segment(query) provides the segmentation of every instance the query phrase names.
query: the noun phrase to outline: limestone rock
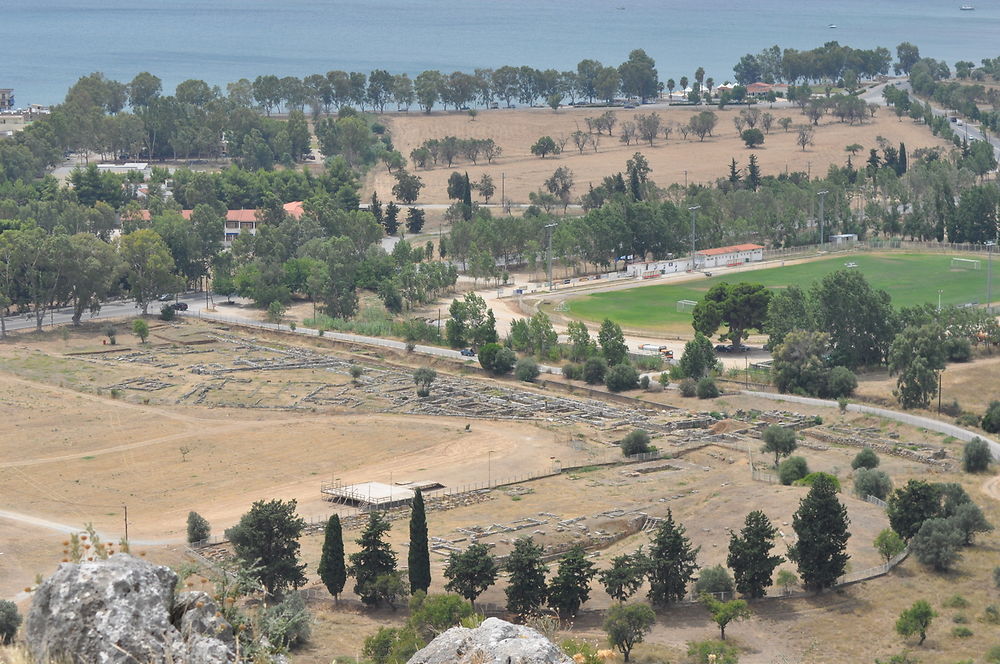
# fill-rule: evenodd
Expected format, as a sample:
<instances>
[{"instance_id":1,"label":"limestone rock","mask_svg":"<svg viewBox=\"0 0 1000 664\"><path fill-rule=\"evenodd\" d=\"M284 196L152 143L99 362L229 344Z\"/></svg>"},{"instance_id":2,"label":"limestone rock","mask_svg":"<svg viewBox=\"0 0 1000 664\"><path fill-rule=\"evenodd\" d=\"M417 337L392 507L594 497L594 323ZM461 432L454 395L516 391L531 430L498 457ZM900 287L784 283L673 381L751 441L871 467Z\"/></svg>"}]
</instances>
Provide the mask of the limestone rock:
<instances>
[{"instance_id":1,"label":"limestone rock","mask_svg":"<svg viewBox=\"0 0 1000 664\"><path fill-rule=\"evenodd\" d=\"M153 565L125 554L117 554L105 560L61 565L56 573L42 583L35 593L25 626L27 642L33 656L39 661L55 660L83 664L134 664L187 663L222 664L234 661L232 628L216 615L217 609L204 593L190 593L174 602L177 575L167 567Z\"/></svg>"},{"instance_id":2,"label":"limestone rock","mask_svg":"<svg viewBox=\"0 0 1000 664\"><path fill-rule=\"evenodd\" d=\"M441 634L409 660L408 664L572 664L573 660L564 654L558 647L532 628L514 624L495 618L488 618L476 629L454 627Z\"/></svg>"}]
</instances>

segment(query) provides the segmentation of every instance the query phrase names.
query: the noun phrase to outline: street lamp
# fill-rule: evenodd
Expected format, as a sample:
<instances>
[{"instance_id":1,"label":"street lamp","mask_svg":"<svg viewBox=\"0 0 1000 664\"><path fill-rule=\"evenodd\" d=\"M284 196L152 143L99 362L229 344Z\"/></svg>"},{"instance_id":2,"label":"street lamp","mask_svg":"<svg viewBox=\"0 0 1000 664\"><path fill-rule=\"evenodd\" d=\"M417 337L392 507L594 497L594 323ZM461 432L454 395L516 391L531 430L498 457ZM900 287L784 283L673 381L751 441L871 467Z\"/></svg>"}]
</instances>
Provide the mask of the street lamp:
<instances>
[{"instance_id":1,"label":"street lamp","mask_svg":"<svg viewBox=\"0 0 1000 664\"><path fill-rule=\"evenodd\" d=\"M695 211L701 208L700 204L696 206L689 206L689 210L691 213L691 266L692 272L695 268Z\"/></svg>"},{"instance_id":2,"label":"street lamp","mask_svg":"<svg viewBox=\"0 0 1000 664\"><path fill-rule=\"evenodd\" d=\"M819 244L821 250L824 243L824 212L825 198L828 193L827 189L816 193L820 199L820 223Z\"/></svg>"},{"instance_id":3,"label":"street lamp","mask_svg":"<svg viewBox=\"0 0 1000 664\"><path fill-rule=\"evenodd\" d=\"M553 288L552 273L552 228L558 225L555 223L544 225L544 227L548 232L547 243L547 262L548 284L549 291L551 292Z\"/></svg>"},{"instance_id":4,"label":"street lamp","mask_svg":"<svg viewBox=\"0 0 1000 664\"><path fill-rule=\"evenodd\" d=\"M491 488L492 484L492 456L495 451L490 449L488 452L488 481L487 488Z\"/></svg>"}]
</instances>

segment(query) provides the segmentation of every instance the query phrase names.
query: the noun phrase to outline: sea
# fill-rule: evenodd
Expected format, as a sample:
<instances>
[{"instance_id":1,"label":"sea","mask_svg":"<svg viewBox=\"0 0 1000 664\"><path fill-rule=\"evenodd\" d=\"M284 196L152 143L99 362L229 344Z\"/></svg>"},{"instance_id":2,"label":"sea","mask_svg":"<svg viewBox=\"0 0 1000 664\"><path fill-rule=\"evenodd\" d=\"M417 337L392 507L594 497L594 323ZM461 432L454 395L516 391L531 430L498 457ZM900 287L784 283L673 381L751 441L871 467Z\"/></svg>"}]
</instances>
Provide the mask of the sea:
<instances>
[{"instance_id":1,"label":"sea","mask_svg":"<svg viewBox=\"0 0 1000 664\"><path fill-rule=\"evenodd\" d=\"M127 83L137 72L148 71L163 79L165 94L185 79L196 78L224 87L227 82L264 74L304 76L336 69L367 72L376 69L413 75L430 68L446 72L512 65L568 70L587 57L609 65L620 64L638 47L655 59L661 80L692 75L700 65L718 84L732 78L732 67L742 55L777 44L783 48L810 49L831 40L860 49L884 46L892 50L903 40L917 45L924 56L953 62L1000 56L1000 0L968 0L975 10L960 11L961 0L588 0L8 0L0 4L0 88L14 87L17 105L60 103L75 80L94 71Z\"/></svg>"}]
</instances>

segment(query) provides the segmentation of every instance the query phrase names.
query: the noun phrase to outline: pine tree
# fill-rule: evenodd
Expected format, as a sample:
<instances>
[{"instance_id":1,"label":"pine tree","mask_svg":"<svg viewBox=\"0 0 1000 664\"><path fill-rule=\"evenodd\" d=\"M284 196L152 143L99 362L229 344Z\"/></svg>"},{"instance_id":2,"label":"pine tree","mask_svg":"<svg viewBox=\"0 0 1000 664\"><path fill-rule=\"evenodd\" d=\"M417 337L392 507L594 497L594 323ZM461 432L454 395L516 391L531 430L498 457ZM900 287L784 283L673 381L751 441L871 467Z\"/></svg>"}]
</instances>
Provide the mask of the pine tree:
<instances>
[{"instance_id":1,"label":"pine tree","mask_svg":"<svg viewBox=\"0 0 1000 664\"><path fill-rule=\"evenodd\" d=\"M251 508L228 533L238 560L246 566L254 566L254 574L269 595L279 594L289 587L298 588L305 584L304 563L299 564L298 557L300 548L299 539L306 524L304 520L295 514L296 500L287 501L256 501Z\"/></svg>"},{"instance_id":2,"label":"pine tree","mask_svg":"<svg viewBox=\"0 0 1000 664\"><path fill-rule=\"evenodd\" d=\"M736 158L731 158L730 171L728 180L734 189L738 189L742 181L741 173L741 169L738 168Z\"/></svg>"},{"instance_id":3,"label":"pine tree","mask_svg":"<svg viewBox=\"0 0 1000 664\"><path fill-rule=\"evenodd\" d=\"M471 220L473 208L472 205L472 189L470 180L467 171L464 176L462 203L462 214L465 221Z\"/></svg>"},{"instance_id":4,"label":"pine tree","mask_svg":"<svg viewBox=\"0 0 1000 664\"><path fill-rule=\"evenodd\" d=\"M789 548L788 558L796 564L805 586L818 591L832 586L844 572L850 556L846 552L846 545L851 533L847 529L849 522L846 509L837 499L835 484L827 477L821 474L815 481L807 496L801 500L799 508L793 516L793 525L798 541Z\"/></svg>"},{"instance_id":5,"label":"pine tree","mask_svg":"<svg viewBox=\"0 0 1000 664\"><path fill-rule=\"evenodd\" d=\"M764 597L767 588L771 586L773 571L782 561L783 557L770 555L778 531L761 511L751 511L746 518L744 527L739 535L733 533L730 540L727 564L733 571L736 587L739 593L750 598Z\"/></svg>"},{"instance_id":6,"label":"pine tree","mask_svg":"<svg viewBox=\"0 0 1000 664\"><path fill-rule=\"evenodd\" d=\"M551 580L548 589L548 606L557 611L561 617L575 617L581 605L589 599L590 583L596 573L594 565L585 558L585 552L582 546L575 545L561 558L557 574Z\"/></svg>"},{"instance_id":7,"label":"pine tree","mask_svg":"<svg viewBox=\"0 0 1000 664\"><path fill-rule=\"evenodd\" d=\"M747 186L753 191L757 191L761 182L761 171L755 154L751 154L747 171Z\"/></svg>"},{"instance_id":8,"label":"pine tree","mask_svg":"<svg viewBox=\"0 0 1000 664\"><path fill-rule=\"evenodd\" d=\"M383 225L383 212L382 207L376 192L373 192L372 195L369 208L369 212L374 216L376 222Z\"/></svg>"},{"instance_id":9,"label":"pine tree","mask_svg":"<svg viewBox=\"0 0 1000 664\"><path fill-rule=\"evenodd\" d=\"M896 168L898 176L901 176L907 172L908 165L907 162L907 156L905 143L900 142Z\"/></svg>"},{"instance_id":10,"label":"pine tree","mask_svg":"<svg viewBox=\"0 0 1000 664\"><path fill-rule=\"evenodd\" d=\"M428 533L424 502L421 490L417 489L413 500L409 531L408 571L411 594L419 590L426 592L430 585L431 579L428 542Z\"/></svg>"},{"instance_id":11,"label":"pine tree","mask_svg":"<svg viewBox=\"0 0 1000 664\"><path fill-rule=\"evenodd\" d=\"M347 574L345 565L344 548L342 530L339 515L335 514L329 518L326 528L322 553L318 569L319 576L330 593L338 600L345 586Z\"/></svg>"},{"instance_id":12,"label":"pine tree","mask_svg":"<svg viewBox=\"0 0 1000 664\"><path fill-rule=\"evenodd\" d=\"M425 213L421 208L411 207L408 210L406 223L407 231L412 234L419 234L423 227L425 222ZM427 257L433 257L433 252L429 252Z\"/></svg>"},{"instance_id":13,"label":"pine tree","mask_svg":"<svg viewBox=\"0 0 1000 664\"><path fill-rule=\"evenodd\" d=\"M379 597L376 581L381 577L396 571L396 556L388 543L383 540L390 529L390 525L379 512L372 512L364 530L356 542L360 547L360 551L349 556L350 564L350 575L355 578L354 591L365 605L375 604Z\"/></svg>"},{"instance_id":14,"label":"pine tree","mask_svg":"<svg viewBox=\"0 0 1000 664\"><path fill-rule=\"evenodd\" d=\"M509 584L505 590L508 611L522 617L536 614L545 601L547 588L545 583L546 567L541 560L542 548L534 543L531 537L516 539L513 550L506 561L505 568L509 575Z\"/></svg>"},{"instance_id":15,"label":"pine tree","mask_svg":"<svg viewBox=\"0 0 1000 664\"><path fill-rule=\"evenodd\" d=\"M449 592L453 592L472 602L484 591L495 583L498 575L498 566L496 561L484 544L478 543L469 546L464 552L451 554L443 575L450 580L444 588Z\"/></svg>"},{"instance_id":16,"label":"pine tree","mask_svg":"<svg viewBox=\"0 0 1000 664\"><path fill-rule=\"evenodd\" d=\"M687 586L698 567L696 558L700 548L692 548L690 541L685 535L684 525L676 524L669 509L666 518L656 531L650 548L648 574L650 589L647 596L654 605L661 606L683 599Z\"/></svg>"}]
</instances>

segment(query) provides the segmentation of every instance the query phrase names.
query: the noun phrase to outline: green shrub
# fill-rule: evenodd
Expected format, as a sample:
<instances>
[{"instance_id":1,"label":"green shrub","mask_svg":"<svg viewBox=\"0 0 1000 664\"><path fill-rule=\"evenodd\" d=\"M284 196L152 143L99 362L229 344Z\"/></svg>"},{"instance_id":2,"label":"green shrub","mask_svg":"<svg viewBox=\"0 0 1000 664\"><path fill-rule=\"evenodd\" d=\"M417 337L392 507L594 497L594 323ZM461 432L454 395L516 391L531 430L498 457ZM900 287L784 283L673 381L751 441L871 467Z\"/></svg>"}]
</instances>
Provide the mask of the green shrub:
<instances>
[{"instance_id":1,"label":"green shrub","mask_svg":"<svg viewBox=\"0 0 1000 664\"><path fill-rule=\"evenodd\" d=\"M588 358L584 365L583 372L584 381L588 384L603 384L608 368L606 360L601 356L595 356Z\"/></svg>"},{"instance_id":2,"label":"green shrub","mask_svg":"<svg viewBox=\"0 0 1000 664\"><path fill-rule=\"evenodd\" d=\"M970 341L966 338L954 337L950 337L944 340L943 346L948 362L968 362L972 356L972 346Z\"/></svg>"},{"instance_id":3,"label":"green shrub","mask_svg":"<svg viewBox=\"0 0 1000 664\"><path fill-rule=\"evenodd\" d=\"M163 305L160 310L160 319L164 321L170 321L174 320L176 313L174 309L167 305Z\"/></svg>"},{"instance_id":4,"label":"green shrub","mask_svg":"<svg viewBox=\"0 0 1000 664\"><path fill-rule=\"evenodd\" d=\"M993 581L996 588L1000 589L1000 566L998 566L993 569Z\"/></svg>"},{"instance_id":5,"label":"green shrub","mask_svg":"<svg viewBox=\"0 0 1000 664\"><path fill-rule=\"evenodd\" d=\"M648 389L650 384L650 380L648 375L642 375L639 381L639 385L641 389L646 390Z\"/></svg>"},{"instance_id":6,"label":"green shrub","mask_svg":"<svg viewBox=\"0 0 1000 664\"><path fill-rule=\"evenodd\" d=\"M854 472L853 482L855 495L861 498L870 495L880 499L885 500L893 488L891 480L886 472L871 468L860 468Z\"/></svg>"},{"instance_id":7,"label":"green shrub","mask_svg":"<svg viewBox=\"0 0 1000 664\"><path fill-rule=\"evenodd\" d=\"M830 371L827 382L827 390L830 397L837 398L849 397L853 394L857 387L858 382L855 374L849 368L842 366L836 366Z\"/></svg>"},{"instance_id":8,"label":"green shrub","mask_svg":"<svg viewBox=\"0 0 1000 664\"><path fill-rule=\"evenodd\" d=\"M990 624L1000 624L1000 606L994 604L990 604L984 609L984 613L982 618L983 622Z\"/></svg>"},{"instance_id":9,"label":"green shrub","mask_svg":"<svg viewBox=\"0 0 1000 664\"><path fill-rule=\"evenodd\" d=\"M953 400L950 402L945 402L941 407L941 412L953 418L958 417L964 411L957 400Z\"/></svg>"},{"instance_id":10,"label":"green shrub","mask_svg":"<svg viewBox=\"0 0 1000 664\"><path fill-rule=\"evenodd\" d=\"M492 372L494 365L494 361L496 354L502 347L500 344L494 343L487 343L480 348L478 352L478 360L481 366L484 370Z\"/></svg>"},{"instance_id":11,"label":"green shrub","mask_svg":"<svg viewBox=\"0 0 1000 664\"><path fill-rule=\"evenodd\" d=\"M990 648L986 653L985 660L987 664L1000 664L1000 645L997 645Z\"/></svg>"},{"instance_id":12,"label":"green shrub","mask_svg":"<svg viewBox=\"0 0 1000 664\"><path fill-rule=\"evenodd\" d=\"M699 399L711 399L716 398L721 394L713 378L709 377L703 377L698 382L696 388L696 393Z\"/></svg>"},{"instance_id":13,"label":"green shrub","mask_svg":"<svg viewBox=\"0 0 1000 664\"><path fill-rule=\"evenodd\" d=\"M583 376L583 368L581 364L569 363L562 367L562 375L568 380L580 380Z\"/></svg>"},{"instance_id":14,"label":"green shrub","mask_svg":"<svg viewBox=\"0 0 1000 664\"><path fill-rule=\"evenodd\" d=\"M793 485L798 486L804 486L811 487L818 478L822 476L830 480L838 493L842 489L838 478L831 474L819 471L810 473L804 477L793 482Z\"/></svg>"},{"instance_id":15,"label":"green shrub","mask_svg":"<svg viewBox=\"0 0 1000 664\"><path fill-rule=\"evenodd\" d=\"M963 626L957 626L952 629L952 636L959 638L967 638L973 636L973 632L967 627Z\"/></svg>"},{"instance_id":16,"label":"green shrub","mask_svg":"<svg viewBox=\"0 0 1000 664\"><path fill-rule=\"evenodd\" d=\"M807 476L809 472L806 460L800 456L791 456L781 462L778 468L778 473L779 479L783 485L789 485Z\"/></svg>"},{"instance_id":17,"label":"green shrub","mask_svg":"<svg viewBox=\"0 0 1000 664\"><path fill-rule=\"evenodd\" d=\"M207 520L196 512L192 511L188 514L187 525L187 539L188 543L193 543L205 540L210 536L211 530L210 526Z\"/></svg>"},{"instance_id":18,"label":"green shrub","mask_svg":"<svg viewBox=\"0 0 1000 664\"><path fill-rule=\"evenodd\" d=\"M0 645L5 645L11 643L21 623L22 618L18 611L17 605L13 602L8 600L0 600Z\"/></svg>"},{"instance_id":19,"label":"green shrub","mask_svg":"<svg viewBox=\"0 0 1000 664\"><path fill-rule=\"evenodd\" d=\"M983 472L988 470L991 459L991 453L988 443L977 437L964 445L963 456L963 467L965 471L970 473Z\"/></svg>"},{"instance_id":20,"label":"green shrub","mask_svg":"<svg viewBox=\"0 0 1000 664\"><path fill-rule=\"evenodd\" d=\"M311 634L312 617L301 594L296 592L288 595L286 599L280 603L264 610L261 622L262 630L270 643L280 648L294 649L308 642Z\"/></svg>"},{"instance_id":21,"label":"green shrub","mask_svg":"<svg viewBox=\"0 0 1000 664\"><path fill-rule=\"evenodd\" d=\"M696 594L730 592L734 590L734 581L728 570L720 565L704 568L700 572L698 579L695 584L695 590Z\"/></svg>"},{"instance_id":22,"label":"green shrub","mask_svg":"<svg viewBox=\"0 0 1000 664\"><path fill-rule=\"evenodd\" d=\"M969 602L963 596L956 594L946 599L942 604L943 607L948 608L966 608L969 606Z\"/></svg>"},{"instance_id":23,"label":"green shrub","mask_svg":"<svg viewBox=\"0 0 1000 664\"><path fill-rule=\"evenodd\" d=\"M695 397L697 389L697 384L695 380L691 378L683 378L679 384L679 389L683 397Z\"/></svg>"},{"instance_id":24,"label":"green shrub","mask_svg":"<svg viewBox=\"0 0 1000 664\"><path fill-rule=\"evenodd\" d=\"M670 383L670 376L668 372L661 372L658 378L658 382L664 387L667 387Z\"/></svg>"},{"instance_id":25,"label":"green shrub","mask_svg":"<svg viewBox=\"0 0 1000 664\"><path fill-rule=\"evenodd\" d=\"M630 355L630 363L641 371L650 372L662 369L663 365L663 360L661 356L639 355Z\"/></svg>"},{"instance_id":26,"label":"green shrub","mask_svg":"<svg viewBox=\"0 0 1000 664\"><path fill-rule=\"evenodd\" d=\"M646 431L638 429L631 432L624 437L620 443L624 456L629 456L646 453L650 452L650 436Z\"/></svg>"},{"instance_id":27,"label":"green shrub","mask_svg":"<svg viewBox=\"0 0 1000 664\"><path fill-rule=\"evenodd\" d=\"M538 377L540 372L536 361L529 357L524 357L517 361L515 369L515 374L518 380L525 382L532 382Z\"/></svg>"},{"instance_id":28,"label":"green shrub","mask_svg":"<svg viewBox=\"0 0 1000 664\"><path fill-rule=\"evenodd\" d=\"M859 451L852 461L851 465L852 469L856 470L860 468L872 469L878 467L880 460L876 453L870 448L867 447Z\"/></svg>"},{"instance_id":29,"label":"green shrub","mask_svg":"<svg viewBox=\"0 0 1000 664\"><path fill-rule=\"evenodd\" d=\"M1000 401L991 401L984 414L981 420L981 425L984 430L990 433L1000 433Z\"/></svg>"},{"instance_id":30,"label":"green shrub","mask_svg":"<svg viewBox=\"0 0 1000 664\"><path fill-rule=\"evenodd\" d=\"M981 419L978 415L968 412L964 412L956 418L956 424L963 427L976 427L980 426Z\"/></svg>"},{"instance_id":31,"label":"green shrub","mask_svg":"<svg viewBox=\"0 0 1000 664\"><path fill-rule=\"evenodd\" d=\"M687 654L691 661L697 664L708 664L713 661L716 664L738 664L739 658L739 650L723 641L711 640L704 640L706 641L689 642ZM715 655L715 658L710 658L710 655Z\"/></svg>"},{"instance_id":32,"label":"green shrub","mask_svg":"<svg viewBox=\"0 0 1000 664\"><path fill-rule=\"evenodd\" d=\"M639 376L635 368L626 364L619 364L610 368L605 377L605 384L608 389L613 392L620 392L637 388Z\"/></svg>"},{"instance_id":33,"label":"green shrub","mask_svg":"<svg viewBox=\"0 0 1000 664\"><path fill-rule=\"evenodd\" d=\"M965 614L959 613L954 615L952 619L953 623L960 624L965 624L969 622L968 618Z\"/></svg>"}]
</instances>

